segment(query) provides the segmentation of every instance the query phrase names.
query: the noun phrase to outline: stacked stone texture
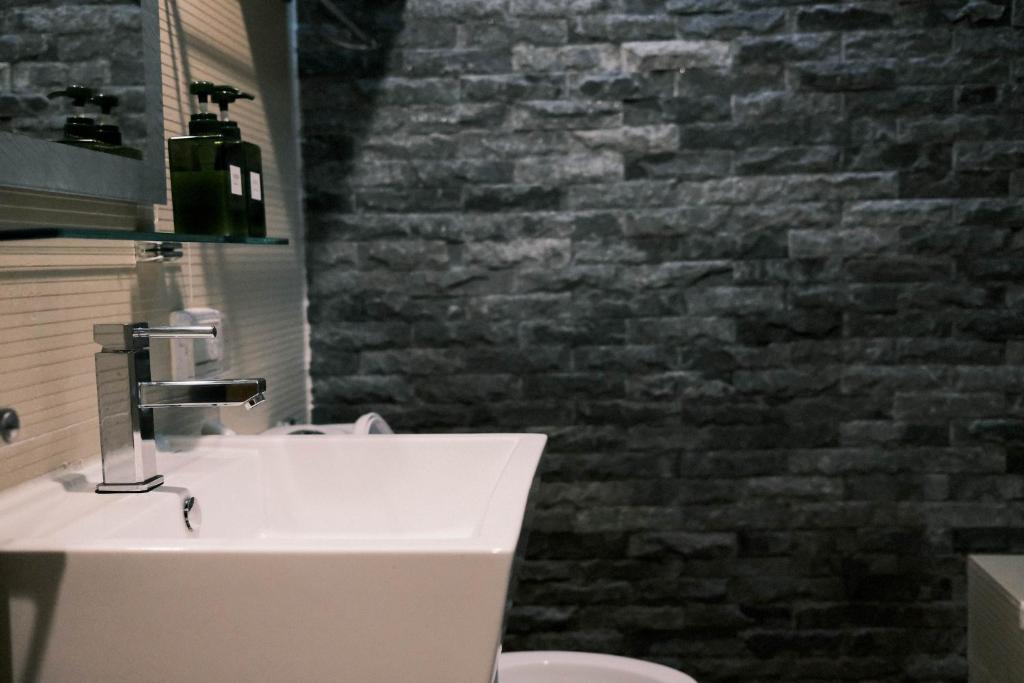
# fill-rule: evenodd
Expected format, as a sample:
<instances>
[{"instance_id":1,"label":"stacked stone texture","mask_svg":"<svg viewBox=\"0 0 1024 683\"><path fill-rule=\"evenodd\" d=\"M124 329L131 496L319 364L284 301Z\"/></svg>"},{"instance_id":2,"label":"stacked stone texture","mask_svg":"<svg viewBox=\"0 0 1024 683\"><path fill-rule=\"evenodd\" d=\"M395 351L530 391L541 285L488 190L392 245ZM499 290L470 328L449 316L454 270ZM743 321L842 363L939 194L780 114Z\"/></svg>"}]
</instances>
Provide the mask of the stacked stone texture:
<instances>
[{"instance_id":1,"label":"stacked stone texture","mask_svg":"<svg viewBox=\"0 0 1024 683\"><path fill-rule=\"evenodd\" d=\"M73 83L85 85L119 96L122 102L115 115L128 144L140 145L145 138L145 99L139 0L60 1L50 0L1 0L0 5L0 130L23 133L46 139L61 138L64 120L71 110L67 100L50 101L46 95ZM90 107L89 112L96 116L99 110Z\"/></svg>"},{"instance_id":2,"label":"stacked stone texture","mask_svg":"<svg viewBox=\"0 0 1024 683\"><path fill-rule=\"evenodd\" d=\"M372 408L404 431L540 431L551 435L505 648L597 650L654 660L684 669L702 681L965 681L965 555L975 552L1024 552L1024 34L1024 4L994 1L817 3L798 0L425 0L348 2L353 18L383 43L377 52L353 53L330 43L344 35L315 1L299 3L314 418L342 422Z\"/></svg>"}]
</instances>

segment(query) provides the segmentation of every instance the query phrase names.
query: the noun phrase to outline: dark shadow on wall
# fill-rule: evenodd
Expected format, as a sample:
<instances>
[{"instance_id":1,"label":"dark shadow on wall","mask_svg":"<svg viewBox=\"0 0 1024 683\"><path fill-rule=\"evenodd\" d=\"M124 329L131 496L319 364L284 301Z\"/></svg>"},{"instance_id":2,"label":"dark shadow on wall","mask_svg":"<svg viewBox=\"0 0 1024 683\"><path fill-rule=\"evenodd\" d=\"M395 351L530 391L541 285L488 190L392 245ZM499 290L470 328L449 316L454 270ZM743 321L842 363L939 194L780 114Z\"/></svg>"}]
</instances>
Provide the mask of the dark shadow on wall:
<instances>
[{"instance_id":1,"label":"dark shadow on wall","mask_svg":"<svg viewBox=\"0 0 1024 683\"><path fill-rule=\"evenodd\" d=\"M321 183L307 175L305 185L308 240L314 242L323 235L324 223L317 220L320 213L343 212L351 209L346 180L352 171L357 149L370 130L375 114L381 81L388 75L393 49L404 26L403 14L407 0L356 0L342 5L349 19L377 43L376 49L356 50L344 47L339 40L344 29L330 10L319 0L300 0L297 7L298 19L299 73L301 81L300 102L302 121L303 159L335 159L333 172L329 183ZM307 252L315 254L315 243Z\"/></svg>"},{"instance_id":2,"label":"dark shadow on wall","mask_svg":"<svg viewBox=\"0 0 1024 683\"><path fill-rule=\"evenodd\" d=\"M372 135L381 102L385 78L401 71L400 54L395 51L405 27L406 0L354 0L333 5L344 12L349 21L376 43L375 49L357 50L344 47L350 37L334 15L320 0L298 0L298 62L306 242L305 257L310 289L308 317L311 326L323 321L323 298L313 294L314 285L313 273L329 270L340 276L350 263L335 256L347 250L342 245L350 236L339 216L357 212L351 184L360 149ZM327 365L351 373L357 369L349 365L350 354L323 354L318 340L311 338L313 366ZM338 410L317 408L323 401L314 398L313 422L349 422L359 414L346 409ZM360 307L355 301L345 301L345 308Z\"/></svg>"}]
</instances>

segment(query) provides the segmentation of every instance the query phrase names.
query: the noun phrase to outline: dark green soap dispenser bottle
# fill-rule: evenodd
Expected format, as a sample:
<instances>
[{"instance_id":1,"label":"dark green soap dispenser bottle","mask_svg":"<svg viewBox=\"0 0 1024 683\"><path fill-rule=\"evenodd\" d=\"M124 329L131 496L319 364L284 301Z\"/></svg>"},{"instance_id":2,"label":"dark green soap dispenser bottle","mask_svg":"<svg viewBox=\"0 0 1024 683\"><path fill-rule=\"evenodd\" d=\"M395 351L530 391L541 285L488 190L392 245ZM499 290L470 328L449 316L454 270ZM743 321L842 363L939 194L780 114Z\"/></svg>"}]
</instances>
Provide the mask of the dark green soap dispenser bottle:
<instances>
[{"instance_id":1,"label":"dark green soap dispenser bottle","mask_svg":"<svg viewBox=\"0 0 1024 683\"><path fill-rule=\"evenodd\" d=\"M56 142L91 149L102 149L106 144L99 141L97 128L94 119L86 116L84 108L93 95L92 89L82 85L68 85L65 90L48 93L48 99L65 98L71 99L72 114L66 118L63 130L63 137Z\"/></svg>"},{"instance_id":2,"label":"dark green soap dispenser bottle","mask_svg":"<svg viewBox=\"0 0 1024 683\"><path fill-rule=\"evenodd\" d=\"M190 93L198 97L199 112L191 116L188 136L173 137L168 142L168 154L174 215L175 232L213 235L248 236L245 194L243 180L245 164L244 151L237 138L231 140L223 134L225 128L215 115L208 112L208 103L216 88L212 82L196 81L190 84Z\"/></svg>"},{"instance_id":3,"label":"dark green soap dispenser bottle","mask_svg":"<svg viewBox=\"0 0 1024 683\"><path fill-rule=\"evenodd\" d=\"M243 188L246 200L247 232L250 237L266 237L265 194L263 186L262 157L259 146L241 139L240 130L237 123L229 119L229 106L240 99L255 100L254 96L227 85L216 86L212 99L218 104L220 112L219 119L221 126L221 133L225 138L237 141L241 144L245 161L243 169Z\"/></svg>"},{"instance_id":4,"label":"dark green soap dispenser bottle","mask_svg":"<svg viewBox=\"0 0 1024 683\"><path fill-rule=\"evenodd\" d=\"M130 147L124 145L121 132L118 126L112 122L111 112L119 103L118 97L112 95L96 93L88 101L101 109L101 115L96 126L96 135L99 141L109 146L103 150L120 156L135 159L142 159L141 150Z\"/></svg>"}]
</instances>

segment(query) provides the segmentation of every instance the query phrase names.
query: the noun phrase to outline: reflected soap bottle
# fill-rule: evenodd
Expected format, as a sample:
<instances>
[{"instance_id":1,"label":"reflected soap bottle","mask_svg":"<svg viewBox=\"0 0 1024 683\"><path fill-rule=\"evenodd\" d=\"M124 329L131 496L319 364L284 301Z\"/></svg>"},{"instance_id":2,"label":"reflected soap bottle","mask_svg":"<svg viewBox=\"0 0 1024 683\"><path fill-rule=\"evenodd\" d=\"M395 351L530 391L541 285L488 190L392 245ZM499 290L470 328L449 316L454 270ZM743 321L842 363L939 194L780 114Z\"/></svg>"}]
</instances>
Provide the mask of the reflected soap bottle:
<instances>
[{"instance_id":1,"label":"reflected soap bottle","mask_svg":"<svg viewBox=\"0 0 1024 683\"><path fill-rule=\"evenodd\" d=\"M216 116L208 111L210 99L217 89L213 82L195 81L190 84L190 93L198 98L199 111L191 116L188 136L173 137L168 142L168 157L170 172L175 232L182 233L235 236L244 237L248 235L246 203L244 184L245 153L237 137Z\"/></svg>"},{"instance_id":2,"label":"reflected soap bottle","mask_svg":"<svg viewBox=\"0 0 1024 683\"><path fill-rule=\"evenodd\" d=\"M220 112L219 118L222 127L221 132L226 138L238 141L242 148L244 157L243 176L243 187L246 203L247 234L251 237L266 237L265 196L263 185L262 158L260 147L252 143L242 140L240 130L236 122L232 121L229 116L229 106L239 99L255 100L254 96L227 85L221 85L215 89L212 99L218 104Z\"/></svg>"},{"instance_id":3,"label":"reflected soap bottle","mask_svg":"<svg viewBox=\"0 0 1024 683\"><path fill-rule=\"evenodd\" d=\"M90 97L89 102L101 109L101 115L95 128L97 139L107 146L102 150L112 154L134 159L142 159L141 150L124 145L120 129L112 120L111 112L119 103L119 99L112 95L97 93Z\"/></svg>"},{"instance_id":4,"label":"reflected soap bottle","mask_svg":"<svg viewBox=\"0 0 1024 683\"><path fill-rule=\"evenodd\" d=\"M65 90L48 93L48 99L67 98L71 100L72 114L67 117L63 129L63 137L56 141L63 144L104 151L105 144L98 139L98 130L94 120L85 114L85 106L93 95L92 89L82 85L68 85Z\"/></svg>"}]
</instances>

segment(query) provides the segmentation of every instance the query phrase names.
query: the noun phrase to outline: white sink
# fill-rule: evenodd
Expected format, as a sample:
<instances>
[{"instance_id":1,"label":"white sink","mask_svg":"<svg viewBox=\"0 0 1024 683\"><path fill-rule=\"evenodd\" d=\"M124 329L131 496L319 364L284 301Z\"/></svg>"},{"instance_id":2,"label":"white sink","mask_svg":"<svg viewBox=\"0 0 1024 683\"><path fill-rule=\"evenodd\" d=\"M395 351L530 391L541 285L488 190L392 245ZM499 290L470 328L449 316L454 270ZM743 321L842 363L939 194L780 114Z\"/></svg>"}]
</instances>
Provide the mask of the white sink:
<instances>
[{"instance_id":1,"label":"white sink","mask_svg":"<svg viewBox=\"0 0 1024 683\"><path fill-rule=\"evenodd\" d=\"M205 437L192 443L189 451L158 456L167 484L151 493L99 495L91 491L99 478L98 465L51 475L0 493L0 610L0 681L342 681L356 683L489 683L499 641L510 569L533 476L546 439L541 434L502 435L297 436ZM186 529L181 503L194 495L203 516L198 532Z\"/></svg>"}]
</instances>

